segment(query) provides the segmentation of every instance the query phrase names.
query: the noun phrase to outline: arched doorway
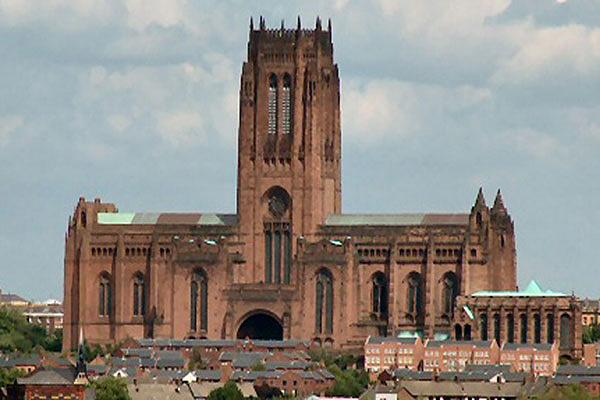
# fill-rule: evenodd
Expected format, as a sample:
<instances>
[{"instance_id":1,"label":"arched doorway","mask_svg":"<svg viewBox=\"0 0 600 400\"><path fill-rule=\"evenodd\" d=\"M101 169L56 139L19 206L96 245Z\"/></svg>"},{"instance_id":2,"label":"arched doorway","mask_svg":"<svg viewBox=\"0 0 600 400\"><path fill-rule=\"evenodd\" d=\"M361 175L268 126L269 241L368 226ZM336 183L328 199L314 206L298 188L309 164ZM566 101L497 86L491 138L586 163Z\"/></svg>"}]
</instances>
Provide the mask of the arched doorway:
<instances>
[{"instance_id":1,"label":"arched doorway","mask_svg":"<svg viewBox=\"0 0 600 400\"><path fill-rule=\"evenodd\" d=\"M266 313L259 312L246 317L239 327L237 334L237 339L244 339L246 338L264 340L283 340L283 328L280 322L274 317Z\"/></svg>"}]
</instances>

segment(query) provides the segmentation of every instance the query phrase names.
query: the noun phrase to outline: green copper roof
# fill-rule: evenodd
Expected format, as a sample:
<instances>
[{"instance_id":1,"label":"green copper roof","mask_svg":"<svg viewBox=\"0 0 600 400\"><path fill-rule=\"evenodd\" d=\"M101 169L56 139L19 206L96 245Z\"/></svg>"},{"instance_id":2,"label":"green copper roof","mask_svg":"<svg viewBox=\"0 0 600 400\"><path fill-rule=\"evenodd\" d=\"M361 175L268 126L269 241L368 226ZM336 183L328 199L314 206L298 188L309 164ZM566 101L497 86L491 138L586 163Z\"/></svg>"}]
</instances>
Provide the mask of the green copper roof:
<instances>
[{"instance_id":1,"label":"green copper roof","mask_svg":"<svg viewBox=\"0 0 600 400\"><path fill-rule=\"evenodd\" d=\"M237 215L227 214L211 214L189 213L98 213L97 223L101 225L193 225L214 226L218 225L231 226L237 224Z\"/></svg>"},{"instance_id":2,"label":"green copper roof","mask_svg":"<svg viewBox=\"0 0 600 400\"><path fill-rule=\"evenodd\" d=\"M331 214L326 218L325 226L407 226L430 225L467 225L469 220L469 214Z\"/></svg>"},{"instance_id":3,"label":"green copper roof","mask_svg":"<svg viewBox=\"0 0 600 400\"><path fill-rule=\"evenodd\" d=\"M568 297L568 295L563 293L551 291L552 290L543 290L536 281L532 280L528 285L525 290L521 291L482 291L473 293L471 296L478 297Z\"/></svg>"}]
</instances>

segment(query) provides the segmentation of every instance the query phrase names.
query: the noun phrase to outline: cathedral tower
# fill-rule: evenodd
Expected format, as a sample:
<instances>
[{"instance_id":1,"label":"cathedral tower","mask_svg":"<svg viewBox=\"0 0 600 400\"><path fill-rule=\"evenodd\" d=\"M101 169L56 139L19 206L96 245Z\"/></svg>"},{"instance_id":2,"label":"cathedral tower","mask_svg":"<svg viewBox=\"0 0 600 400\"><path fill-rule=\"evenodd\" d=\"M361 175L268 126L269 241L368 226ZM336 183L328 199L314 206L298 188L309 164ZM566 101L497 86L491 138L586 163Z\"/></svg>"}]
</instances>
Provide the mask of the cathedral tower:
<instances>
[{"instance_id":1,"label":"cathedral tower","mask_svg":"<svg viewBox=\"0 0 600 400\"><path fill-rule=\"evenodd\" d=\"M286 29L283 24L277 29L267 29L265 21L261 16L257 30L251 19L247 60L243 65L240 92L240 115L238 161L237 210L240 220L240 238L244 245L246 268L240 277L242 282L291 283L293 256L298 236L312 238L330 213L341 213L341 166L340 91L338 69L334 62L330 22L326 31L322 27L321 20L317 18L315 29L302 29L299 18L296 29Z\"/></svg>"}]
</instances>

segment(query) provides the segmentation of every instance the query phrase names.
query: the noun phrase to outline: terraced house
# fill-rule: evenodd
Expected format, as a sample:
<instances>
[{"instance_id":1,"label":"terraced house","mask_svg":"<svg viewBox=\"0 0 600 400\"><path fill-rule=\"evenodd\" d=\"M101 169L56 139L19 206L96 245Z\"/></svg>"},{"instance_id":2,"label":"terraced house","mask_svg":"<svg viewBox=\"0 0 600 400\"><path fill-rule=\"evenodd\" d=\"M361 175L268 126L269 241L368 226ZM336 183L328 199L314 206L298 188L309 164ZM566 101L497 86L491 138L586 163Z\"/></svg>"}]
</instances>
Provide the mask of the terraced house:
<instances>
[{"instance_id":1,"label":"terraced house","mask_svg":"<svg viewBox=\"0 0 600 400\"><path fill-rule=\"evenodd\" d=\"M90 343L106 343L131 338L294 339L308 340L324 346L361 348L368 335L394 335L402 331L417 331L430 338L437 333L451 334L455 297L481 290L516 290L516 260L514 226L499 191L492 207L487 206L481 189L468 213L430 214L352 215L342 213L340 94L340 77L333 50L331 22L326 28L318 18L313 29L298 27L269 29L261 17L258 26L250 25L247 59L242 66L239 96L237 210L230 214L185 213L132 213L119 211L115 204L81 198L68 225L65 250L65 350L76 346L81 329ZM389 185L402 185L402 175L411 171L398 171L398 180ZM202 176L202 171L195 171L189 182Z\"/></svg>"}]
</instances>

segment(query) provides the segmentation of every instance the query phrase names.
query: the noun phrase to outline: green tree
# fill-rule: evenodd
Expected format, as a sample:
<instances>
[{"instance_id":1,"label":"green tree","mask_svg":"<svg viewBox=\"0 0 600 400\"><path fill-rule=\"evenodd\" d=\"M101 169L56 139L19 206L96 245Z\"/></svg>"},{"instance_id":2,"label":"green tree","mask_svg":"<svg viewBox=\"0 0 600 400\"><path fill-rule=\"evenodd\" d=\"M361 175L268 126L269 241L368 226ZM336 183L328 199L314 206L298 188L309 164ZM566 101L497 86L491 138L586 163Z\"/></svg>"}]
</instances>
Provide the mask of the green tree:
<instances>
[{"instance_id":1,"label":"green tree","mask_svg":"<svg viewBox=\"0 0 600 400\"><path fill-rule=\"evenodd\" d=\"M126 381L123 379L110 377L96 381L93 385L96 392L96 400L131 400L127 387Z\"/></svg>"},{"instance_id":2,"label":"green tree","mask_svg":"<svg viewBox=\"0 0 600 400\"><path fill-rule=\"evenodd\" d=\"M188 364L188 368L190 371L202 369L205 369L207 366L203 359L202 360L202 355L200 349L196 348L194 348L191 355L190 360Z\"/></svg>"},{"instance_id":3,"label":"green tree","mask_svg":"<svg viewBox=\"0 0 600 400\"><path fill-rule=\"evenodd\" d=\"M16 382L17 378L21 377L25 375L25 373L19 370L15 369L0 369L0 388L5 387Z\"/></svg>"},{"instance_id":4,"label":"green tree","mask_svg":"<svg viewBox=\"0 0 600 400\"><path fill-rule=\"evenodd\" d=\"M336 384L326 393L330 396L339 397L359 397L366 389L369 383L369 378L367 373L363 370L348 369L343 370L335 363L327 368L335 377Z\"/></svg>"},{"instance_id":5,"label":"green tree","mask_svg":"<svg viewBox=\"0 0 600 400\"><path fill-rule=\"evenodd\" d=\"M258 362L252 366L251 369L253 371L266 371L267 368L266 368L265 364L261 362Z\"/></svg>"},{"instance_id":6,"label":"green tree","mask_svg":"<svg viewBox=\"0 0 600 400\"><path fill-rule=\"evenodd\" d=\"M537 399L540 400L597 400L598 398L591 395L583 386L579 385L570 385L562 387L556 386L552 387Z\"/></svg>"},{"instance_id":7,"label":"green tree","mask_svg":"<svg viewBox=\"0 0 600 400\"><path fill-rule=\"evenodd\" d=\"M0 308L0 351L9 352L14 352L29 353L35 350L59 351L62 344L62 331L57 331L54 335L49 337L45 329L37 325L30 324L22 314L21 312L11 307L4 306Z\"/></svg>"},{"instance_id":8,"label":"green tree","mask_svg":"<svg viewBox=\"0 0 600 400\"><path fill-rule=\"evenodd\" d=\"M594 324L584 328L583 335L583 342L586 344L598 342L600 339L600 327L598 324Z\"/></svg>"},{"instance_id":9,"label":"green tree","mask_svg":"<svg viewBox=\"0 0 600 400\"><path fill-rule=\"evenodd\" d=\"M207 399L210 400L243 400L244 398L243 394L234 382L228 381L223 387L215 389L216 390L211 391Z\"/></svg>"}]
</instances>

